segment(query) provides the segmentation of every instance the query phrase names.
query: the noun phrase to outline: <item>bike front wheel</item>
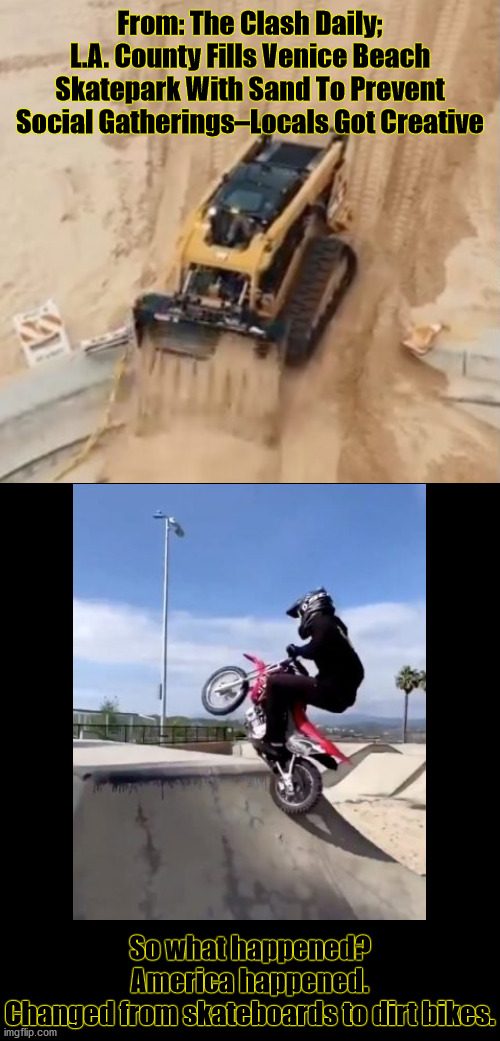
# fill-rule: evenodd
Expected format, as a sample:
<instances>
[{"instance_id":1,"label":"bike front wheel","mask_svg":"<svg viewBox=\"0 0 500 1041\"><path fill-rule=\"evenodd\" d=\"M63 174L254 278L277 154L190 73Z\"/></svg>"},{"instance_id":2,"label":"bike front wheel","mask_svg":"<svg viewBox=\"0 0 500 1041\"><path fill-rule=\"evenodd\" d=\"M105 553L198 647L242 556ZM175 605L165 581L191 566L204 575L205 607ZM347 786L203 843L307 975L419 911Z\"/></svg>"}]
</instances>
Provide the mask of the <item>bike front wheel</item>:
<instances>
[{"instance_id":1,"label":"bike front wheel","mask_svg":"<svg viewBox=\"0 0 500 1041\"><path fill-rule=\"evenodd\" d=\"M219 669L211 675L204 685L201 696L203 707L212 715L221 716L229 714L240 706L247 695L249 687L247 674L242 668L235 666L230 666Z\"/></svg>"},{"instance_id":2,"label":"bike front wheel","mask_svg":"<svg viewBox=\"0 0 500 1041\"><path fill-rule=\"evenodd\" d=\"M322 776L315 766L305 759L297 757L292 768L287 774L285 769L285 777L278 771L274 774L271 794L276 805L284 812L289 815L297 815L310 812L316 804L321 796L323 789Z\"/></svg>"}]
</instances>

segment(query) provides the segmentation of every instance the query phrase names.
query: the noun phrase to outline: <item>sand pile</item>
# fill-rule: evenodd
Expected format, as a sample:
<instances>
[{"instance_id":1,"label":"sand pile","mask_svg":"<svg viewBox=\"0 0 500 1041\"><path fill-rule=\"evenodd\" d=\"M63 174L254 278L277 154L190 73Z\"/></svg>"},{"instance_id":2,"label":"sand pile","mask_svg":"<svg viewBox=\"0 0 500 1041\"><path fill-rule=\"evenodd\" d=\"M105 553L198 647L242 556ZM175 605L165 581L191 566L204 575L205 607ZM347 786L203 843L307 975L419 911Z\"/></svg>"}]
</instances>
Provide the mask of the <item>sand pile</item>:
<instances>
[{"instance_id":1,"label":"sand pile","mask_svg":"<svg viewBox=\"0 0 500 1041\"><path fill-rule=\"evenodd\" d=\"M195 480L256 481L373 481L497 482L498 452L495 432L438 398L446 380L405 355L400 346L401 330L409 319L447 320L463 338L499 323L494 258L497 241L495 184L497 180L497 12L493 0L481 0L472 7L464 0L414 0L409 4L380 0L376 10L384 19L383 46L408 46L419 40L432 49L432 71L411 72L411 78L445 77L447 105L485 115L485 130L482 136L353 136L349 192L355 237L362 273L307 372L282 381L280 406L273 425L252 423L248 403L241 425L211 405L206 412L188 402L172 416L172 388L160 373L161 390L138 378L125 409L127 428L76 480L105 475L113 481ZM21 103L46 113L58 107L51 95L54 76L67 70L69 41L114 43L114 5L80 0L77 14L49 0L50 19L21 2L5 22L0 54L1 128L4 146L2 222L9 247L1 256L0 374L5 376L23 364L9 325L12 314L52 296L58 301L73 337L96 334L122 320L139 286L162 285L182 218L234 151L236 138L86 137L21 136L15 131L14 111ZM253 359L239 363L255 400L261 400ZM236 13L260 3L213 1L212 12ZM138 416L153 393L152 421L138 426ZM269 12L289 12L285 0L275 0ZM371 80L401 74L369 69ZM306 0L301 9L310 15L317 6ZM290 70L279 70L272 77L291 78ZM147 0L140 11L158 10ZM435 109L417 102L414 111ZM181 10L170 2L162 10ZM287 38L287 46L305 42ZM141 70L149 79L154 70Z\"/></svg>"},{"instance_id":2,"label":"sand pile","mask_svg":"<svg viewBox=\"0 0 500 1041\"><path fill-rule=\"evenodd\" d=\"M421 875L426 874L426 816L425 807L402 804L390 799L382 799L374 801L344 804L335 806L338 812L364 835L405 866Z\"/></svg>"}]
</instances>

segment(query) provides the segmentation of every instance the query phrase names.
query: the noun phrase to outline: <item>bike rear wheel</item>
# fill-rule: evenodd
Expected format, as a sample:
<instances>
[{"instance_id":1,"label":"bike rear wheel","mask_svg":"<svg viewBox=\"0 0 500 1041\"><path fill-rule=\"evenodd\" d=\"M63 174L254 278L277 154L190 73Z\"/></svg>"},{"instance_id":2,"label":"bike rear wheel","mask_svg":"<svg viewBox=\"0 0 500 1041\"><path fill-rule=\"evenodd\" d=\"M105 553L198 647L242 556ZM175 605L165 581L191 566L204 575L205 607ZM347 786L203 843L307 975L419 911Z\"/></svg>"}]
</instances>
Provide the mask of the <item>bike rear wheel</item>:
<instances>
[{"instance_id":1,"label":"bike rear wheel","mask_svg":"<svg viewBox=\"0 0 500 1041\"><path fill-rule=\"evenodd\" d=\"M239 707L245 699L249 687L247 673L241 668L237 666L228 666L218 670L211 675L204 685L201 696L202 703L207 712L213 715L220 716L227 715Z\"/></svg>"},{"instance_id":2,"label":"bike rear wheel","mask_svg":"<svg viewBox=\"0 0 500 1041\"><path fill-rule=\"evenodd\" d=\"M289 776L291 784L287 785L279 771L273 772L273 782L271 792L273 800L282 811L289 815L297 815L310 812L316 804L321 796L323 789L322 776L315 766L305 759L296 758Z\"/></svg>"}]
</instances>

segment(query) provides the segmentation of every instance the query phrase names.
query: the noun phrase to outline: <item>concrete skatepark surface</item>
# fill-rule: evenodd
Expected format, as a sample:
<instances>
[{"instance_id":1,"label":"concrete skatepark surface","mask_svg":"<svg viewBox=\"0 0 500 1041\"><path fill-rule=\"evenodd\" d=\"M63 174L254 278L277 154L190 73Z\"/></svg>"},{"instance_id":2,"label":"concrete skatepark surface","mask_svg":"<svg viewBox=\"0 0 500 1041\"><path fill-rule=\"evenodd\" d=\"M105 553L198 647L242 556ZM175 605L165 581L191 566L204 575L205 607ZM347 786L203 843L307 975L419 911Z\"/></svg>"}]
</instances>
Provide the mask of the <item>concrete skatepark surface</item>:
<instances>
[{"instance_id":1,"label":"concrete skatepark surface","mask_svg":"<svg viewBox=\"0 0 500 1041\"><path fill-rule=\"evenodd\" d=\"M73 739L73 760L75 766L101 766L139 764L144 766L178 761L196 763L223 764L227 762L227 756L201 752L188 752L181 747L177 748L121 742L107 741L96 739Z\"/></svg>"},{"instance_id":2,"label":"concrete skatepark surface","mask_svg":"<svg viewBox=\"0 0 500 1041\"><path fill-rule=\"evenodd\" d=\"M313 813L304 818L290 819L275 806L270 795L270 774L259 762L215 762L211 756L192 758L184 752L185 759L146 766L74 767L74 919L79 920L425 920L425 881L396 862L347 823L324 796Z\"/></svg>"}]
</instances>

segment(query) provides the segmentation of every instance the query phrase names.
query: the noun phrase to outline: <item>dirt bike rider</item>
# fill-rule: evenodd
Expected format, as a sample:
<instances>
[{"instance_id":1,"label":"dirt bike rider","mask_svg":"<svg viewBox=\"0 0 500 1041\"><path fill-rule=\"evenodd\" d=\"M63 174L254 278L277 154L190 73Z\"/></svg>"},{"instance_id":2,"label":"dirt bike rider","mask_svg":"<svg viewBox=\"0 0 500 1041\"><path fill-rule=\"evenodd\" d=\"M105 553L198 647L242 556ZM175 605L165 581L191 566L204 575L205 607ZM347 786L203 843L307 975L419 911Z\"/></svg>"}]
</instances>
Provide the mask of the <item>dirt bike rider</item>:
<instances>
[{"instance_id":1,"label":"dirt bike rider","mask_svg":"<svg viewBox=\"0 0 500 1041\"><path fill-rule=\"evenodd\" d=\"M267 753L279 753L284 746L287 715L287 708L298 699L309 705L331 712L343 712L354 704L358 689L364 678L364 668L349 639L347 627L337 615L333 601L323 586L298 599L286 612L288 616L299 619L299 637L310 641L303 646L290 645L286 648L289 658L300 657L314 662L319 672L315 677L279 672L270 674L267 679L264 705L266 720L266 733L255 745Z\"/></svg>"}]
</instances>

